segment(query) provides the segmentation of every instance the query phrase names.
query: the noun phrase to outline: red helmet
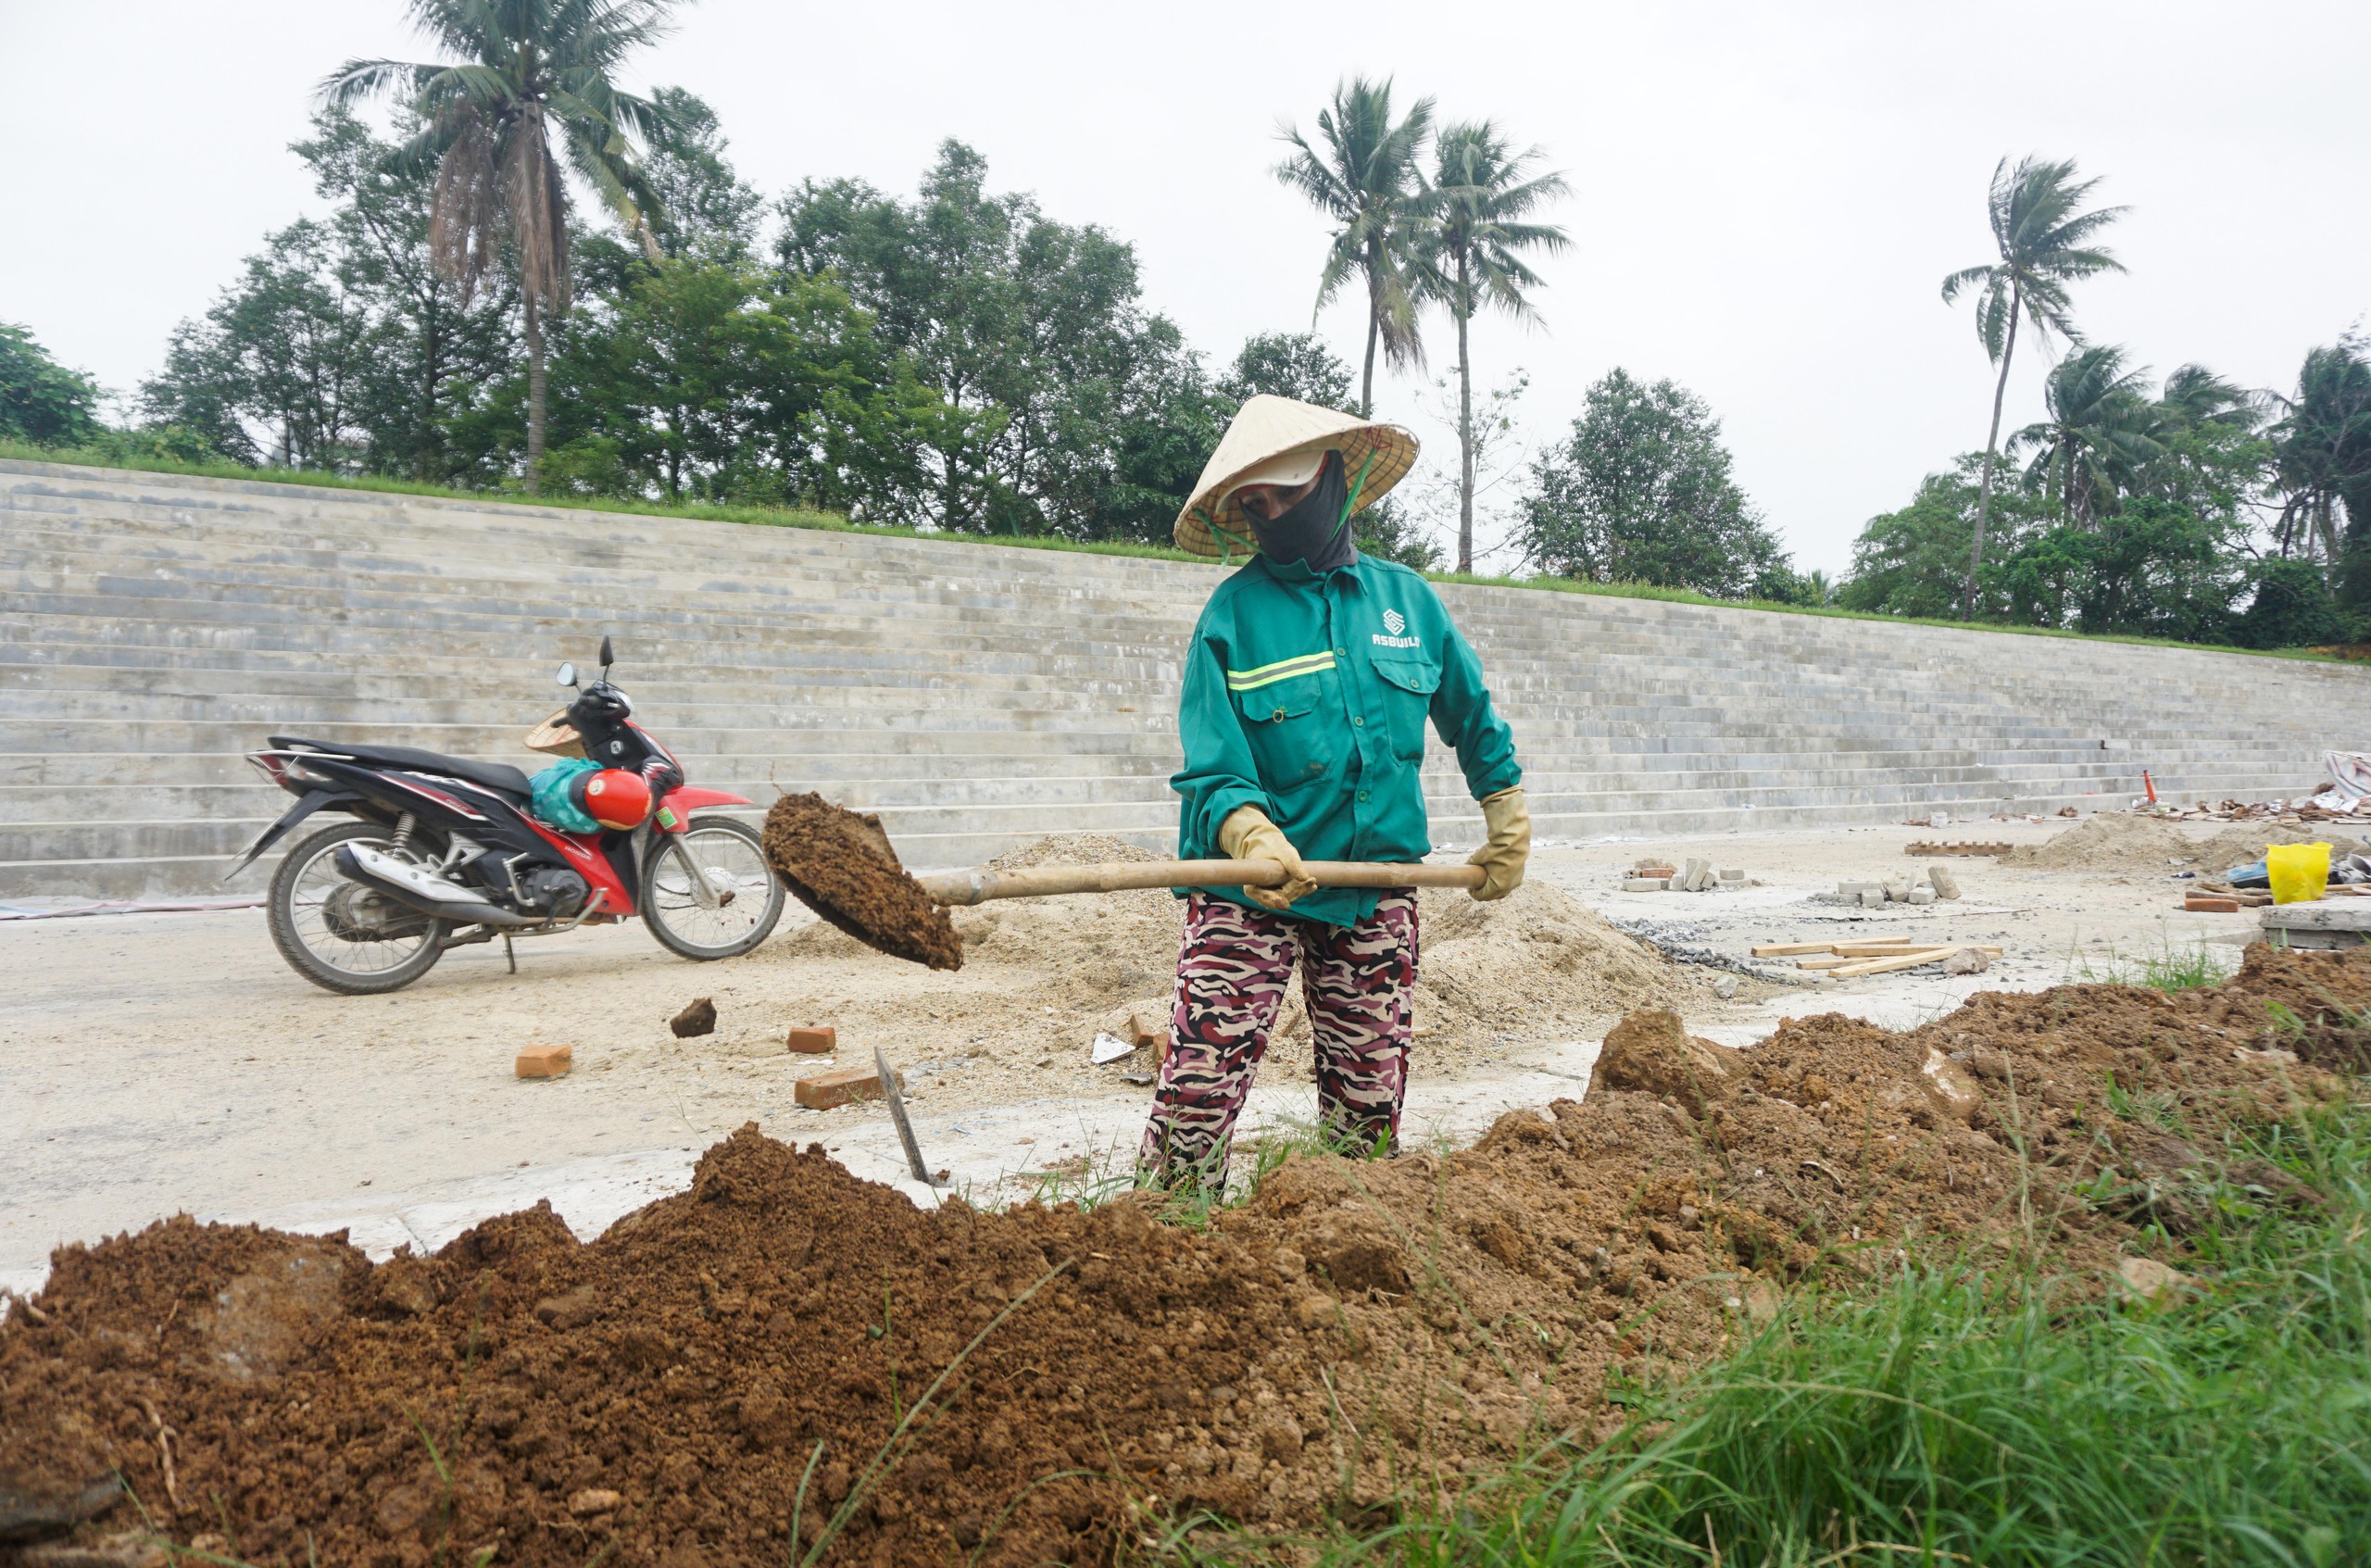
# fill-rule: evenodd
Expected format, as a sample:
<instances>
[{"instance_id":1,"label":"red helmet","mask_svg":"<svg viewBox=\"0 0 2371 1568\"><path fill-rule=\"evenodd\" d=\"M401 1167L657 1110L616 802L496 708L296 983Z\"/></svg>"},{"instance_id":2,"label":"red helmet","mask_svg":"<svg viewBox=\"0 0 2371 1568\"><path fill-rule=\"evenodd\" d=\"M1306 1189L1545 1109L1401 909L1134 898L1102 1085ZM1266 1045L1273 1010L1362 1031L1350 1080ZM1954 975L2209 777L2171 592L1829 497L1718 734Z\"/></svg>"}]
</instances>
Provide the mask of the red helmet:
<instances>
[{"instance_id":1,"label":"red helmet","mask_svg":"<svg viewBox=\"0 0 2371 1568\"><path fill-rule=\"evenodd\" d=\"M572 802L604 828L624 832L639 826L649 815L652 806L652 793L646 781L637 772L616 768L582 773L570 782L569 788Z\"/></svg>"}]
</instances>

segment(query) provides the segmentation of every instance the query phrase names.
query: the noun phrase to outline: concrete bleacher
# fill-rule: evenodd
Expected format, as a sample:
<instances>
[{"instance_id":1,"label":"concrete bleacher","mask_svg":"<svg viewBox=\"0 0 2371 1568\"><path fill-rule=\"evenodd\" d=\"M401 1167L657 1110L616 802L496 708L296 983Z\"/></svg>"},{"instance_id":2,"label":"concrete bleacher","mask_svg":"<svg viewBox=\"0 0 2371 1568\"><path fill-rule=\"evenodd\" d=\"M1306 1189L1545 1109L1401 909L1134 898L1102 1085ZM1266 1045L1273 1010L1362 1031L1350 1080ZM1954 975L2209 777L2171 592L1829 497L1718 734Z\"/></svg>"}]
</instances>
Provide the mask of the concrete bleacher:
<instances>
[{"instance_id":1,"label":"concrete bleacher","mask_svg":"<svg viewBox=\"0 0 2371 1568\"><path fill-rule=\"evenodd\" d=\"M587 665L604 632L617 644L617 680L699 783L754 797L809 788L881 816L910 866L967 865L1049 831L1102 831L1156 849L1173 841L1177 661L1197 613L1223 568L1125 558L0 460L0 897L220 892L222 864L286 803L241 758L271 733L400 744L538 766L518 741L561 700L550 674L562 658ZM2289 796L2318 777L2322 749L2371 747L2371 668L1512 589L1443 586L1517 735L1538 834L1552 838L1847 822L2123 803L2146 766L2169 798ZM1473 842L1479 816L1438 743L1427 772L1436 840ZM260 887L268 862L228 888Z\"/></svg>"}]
</instances>

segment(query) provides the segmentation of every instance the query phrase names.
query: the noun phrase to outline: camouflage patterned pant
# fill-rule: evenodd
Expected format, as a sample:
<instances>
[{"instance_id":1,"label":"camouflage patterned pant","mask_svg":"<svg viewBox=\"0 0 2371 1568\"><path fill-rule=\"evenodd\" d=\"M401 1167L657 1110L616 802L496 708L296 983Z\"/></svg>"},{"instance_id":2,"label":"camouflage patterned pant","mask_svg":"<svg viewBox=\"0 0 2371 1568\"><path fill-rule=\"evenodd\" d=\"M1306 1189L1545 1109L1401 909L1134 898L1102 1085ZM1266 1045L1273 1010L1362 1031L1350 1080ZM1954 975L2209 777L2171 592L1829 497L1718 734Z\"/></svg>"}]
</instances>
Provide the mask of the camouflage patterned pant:
<instances>
[{"instance_id":1,"label":"camouflage patterned pant","mask_svg":"<svg viewBox=\"0 0 2371 1568\"><path fill-rule=\"evenodd\" d=\"M1173 1048L1161 1071L1151 1116L1140 1147L1139 1169L1164 1185L1223 1182L1232 1128L1244 1105L1298 956L1313 1038L1320 1119L1335 1135L1365 1147L1386 1146L1396 1135L1405 1086L1411 1032L1411 1003L1418 953L1418 915L1412 890L1386 892L1374 913L1349 929L1244 907L1198 893L1189 894L1172 1012Z\"/></svg>"}]
</instances>

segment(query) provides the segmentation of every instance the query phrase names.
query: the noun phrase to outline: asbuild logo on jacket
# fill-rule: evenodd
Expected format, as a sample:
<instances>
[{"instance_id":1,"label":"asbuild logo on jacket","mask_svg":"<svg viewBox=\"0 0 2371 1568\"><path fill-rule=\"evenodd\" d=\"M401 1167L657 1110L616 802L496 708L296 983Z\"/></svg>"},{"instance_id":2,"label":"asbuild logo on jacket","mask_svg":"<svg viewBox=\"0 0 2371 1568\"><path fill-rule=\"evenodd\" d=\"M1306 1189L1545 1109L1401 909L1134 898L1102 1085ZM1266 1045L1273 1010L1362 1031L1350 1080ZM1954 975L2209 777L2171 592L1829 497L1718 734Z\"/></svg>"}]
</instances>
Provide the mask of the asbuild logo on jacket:
<instances>
[{"instance_id":1,"label":"asbuild logo on jacket","mask_svg":"<svg viewBox=\"0 0 2371 1568\"><path fill-rule=\"evenodd\" d=\"M1400 635L1407 624L1405 618L1395 608L1386 608L1381 618L1388 634L1375 633L1371 637L1374 645L1399 648L1415 648L1421 646L1421 638Z\"/></svg>"}]
</instances>

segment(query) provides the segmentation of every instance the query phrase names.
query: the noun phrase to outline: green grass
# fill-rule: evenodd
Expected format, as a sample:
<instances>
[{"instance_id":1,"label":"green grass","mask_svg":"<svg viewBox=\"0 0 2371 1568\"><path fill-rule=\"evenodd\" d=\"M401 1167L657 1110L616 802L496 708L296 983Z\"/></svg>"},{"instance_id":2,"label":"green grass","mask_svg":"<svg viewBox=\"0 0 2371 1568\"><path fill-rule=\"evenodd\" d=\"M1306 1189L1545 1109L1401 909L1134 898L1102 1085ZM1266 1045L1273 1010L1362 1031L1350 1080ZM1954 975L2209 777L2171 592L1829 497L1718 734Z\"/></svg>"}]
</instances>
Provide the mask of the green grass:
<instances>
[{"instance_id":1,"label":"green grass","mask_svg":"<svg viewBox=\"0 0 2371 1568\"><path fill-rule=\"evenodd\" d=\"M1220 1540L1205 1526L1173 1555L1198 1562L1286 1559L1342 1568L1561 1568L1989 1564L2009 1568L2247 1567L2320 1568L2371 1560L2371 1108L2326 1109L2233 1143L2229 1160L2266 1160L2311 1185L2323 1200L2285 1210L2260 1184L2209 1180L2191 1195L2208 1224L2178 1263L2189 1282L2147 1300L2122 1287L1956 1262L1898 1264L1862 1287L1797 1299L1730 1358L1677 1385L1635 1392L1629 1426L1597 1447L1552 1443L1467 1493L1449 1514L1414 1510L1378 1532L1286 1544Z\"/></svg>"},{"instance_id":2,"label":"green grass","mask_svg":"<svg viewBox=\"0 0 2371 1568\"><path fill-rule=\"evenodd\" d=\"M2167 940L2156 953L2128 959L2111 947L2095 963L2090 954L2073 958L2069 967L2069 978L2088 983L2143 986L2169 993L2220 985L2239 967L2235 952L2227 956L2202 942L2178 949Z\"/></svg>"},{"instance_id":3,"label":"green grass","mask_svg":"<svg viewBox=\"0 0 2371 1568\"><path fill-rule=\"evenodd\" d=\"M853 521L843 516L812 510L702 504L676 505L621 498L551 495L531 495L521 490L470 490L385 477L345 475L310 470L247 467L225 461L190 461L155 455L74 448L43 448L0 439L0 458L445 498L469 502L720 521L1209 564L1208 560L1169 546L1124 541L1080 541L1048 535L976 534ZM2306 648L2264 650L1991 622L1891 616L1833 607L1723 599L1689 591L1633 583L1599 583L1544 576L1522 578L1430 571L1424 575L1436 583L1453 583L1656 601L1898 625L1913 625L2333 663L2359 662Z\"/></svg>"}]
</instances>

